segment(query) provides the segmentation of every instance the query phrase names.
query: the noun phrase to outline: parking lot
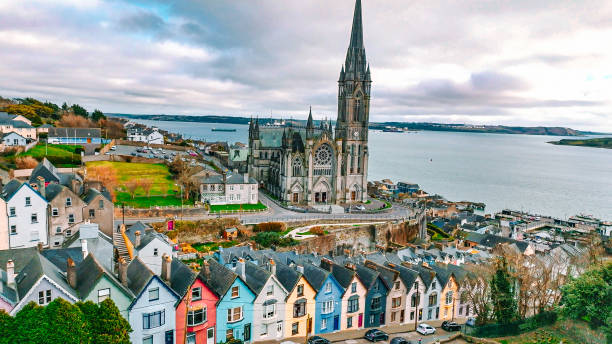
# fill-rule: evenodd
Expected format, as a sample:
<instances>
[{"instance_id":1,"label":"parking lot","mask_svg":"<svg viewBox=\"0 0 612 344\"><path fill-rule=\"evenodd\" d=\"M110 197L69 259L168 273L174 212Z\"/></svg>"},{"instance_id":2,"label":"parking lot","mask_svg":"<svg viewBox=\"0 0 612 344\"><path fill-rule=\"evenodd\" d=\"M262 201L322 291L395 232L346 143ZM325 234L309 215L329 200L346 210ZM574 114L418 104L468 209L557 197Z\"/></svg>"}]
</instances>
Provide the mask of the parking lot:
<instances>
[{"instance_id":1,"label":"parking lot","mask_svg":"<svg viewBox=\"0 0 612 344\"><path fill-rule=\"evenodd\" d=\"M193 156L194 152L188 153L190 152L176 150L166 149L158 149L134 146L126 145L117 145L115 150L109 150L107 154L112 155L139 156L137 157L164 159L168 161L172 161L177 155L189 155Z\"/></svg>"}]
</instances>

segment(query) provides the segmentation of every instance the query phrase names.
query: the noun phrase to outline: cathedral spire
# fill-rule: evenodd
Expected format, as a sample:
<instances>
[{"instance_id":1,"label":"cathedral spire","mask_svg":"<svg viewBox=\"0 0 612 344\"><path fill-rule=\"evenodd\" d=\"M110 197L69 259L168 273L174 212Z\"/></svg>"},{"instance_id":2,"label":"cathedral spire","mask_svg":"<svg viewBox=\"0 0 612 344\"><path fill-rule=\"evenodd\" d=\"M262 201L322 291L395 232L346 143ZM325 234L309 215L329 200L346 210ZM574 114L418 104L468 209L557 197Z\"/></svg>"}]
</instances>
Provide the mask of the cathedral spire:
<instances>
[{"instance_id":1,"label":"cathedral spire","mask_svg":"<svg viewBox=\"0 0 612 344\"><path fill-rule=\"evenodd\" d=\"M364 49L363 38L362 16L361 9L361 0L356 0L354 12L354 16L353 20L351 36L350 42L349 49L354 48L359 48Z\"/></svg>"},{"instance_id":2,"label":"cathedral spire","mask_svg":"<svg viewBox=\"0 0 612 344\"><path fill-rule=\"evenodd\" d=\"M361 8L361 0L356 0L350 41L346 56L344 77L340 80L363 80L366 73L366 57L363 36L362 11Z\"/></svg>"},{"instance_id":3,"label":"cathedral spire","mask_svg":"<svg viewBox=\"0 0 612 344\"><path fill-rule=\"evenodd\" d=\"M307 128L312 128L314 127L313 122L312 111L312 107L310 107L309 114L307 122Z\"/></svg>"}]
</instances>

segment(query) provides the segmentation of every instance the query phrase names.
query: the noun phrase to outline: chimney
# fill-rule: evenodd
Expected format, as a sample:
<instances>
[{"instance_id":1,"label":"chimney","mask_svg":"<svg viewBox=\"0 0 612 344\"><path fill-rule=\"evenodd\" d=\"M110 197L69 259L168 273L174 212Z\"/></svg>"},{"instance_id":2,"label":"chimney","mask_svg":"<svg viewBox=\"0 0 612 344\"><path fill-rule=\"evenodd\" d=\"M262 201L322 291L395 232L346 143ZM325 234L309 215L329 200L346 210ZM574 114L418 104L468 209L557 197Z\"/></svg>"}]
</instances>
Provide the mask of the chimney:
<instances>
[{"instance_id":1,"label":"chimney","mask_svg":"<svg viewBox=\"0 0 612 344\"><path fill-rule=\"evenodd\" d=\"M135 238L134 247L137 248L140 246L141 242L141 233L140 231L136 231L135 234Z\"/></svg>"},{"instance_id":2,"label":"chimney","mask_svg":"<svg viewBox=\"0 0 612 344\"><path fill-rule=\"evenodd\" d=\"M162 257L162 265L161 276L164 281L169 282L171 277L171 264L172 260L170 256L166 254L165 253Z\"/></svg>"},{"instance_id":3,"label":"chimney","mask_svg":"<svg viewBox=\"0 0 612 344\"><path fill-rule=\"evenodd\" d=\"M326 258L322 258L321 260L320 267L330 272L334 271L333 270L333 262L330 260Z\"/></svg>"},{"instance_id":4,"label":"chimney","mask_svg":"<svg viewBox=\"0 0 612 344\"><path fill-rule=\"evenodd\" d=\"M39 252L42 252L43 248L43 244L42 242L38 242L37 244L37 248Z\"/></svg>"},{"instance_id":5,"label":"chimney","mask_svg":"<svg viewBox=\"0 0 612 344\"><path fill-rule=\"evenodd\" d=\"M46 189L45 180L42 176L38 176L37 178L38 190L41 195L46 199Z\"/></svg>"},{"instance_id":6,"label":"chimney","mask_svg":"<svg viewBox=\"0 0 612 344\"><path fill-rule=\"evenodd\" d=\"M296 268L298 272L302 274L304 273L304 269L303 265L297 265Z\"/></svg>"},{"instance_id":7,"label":"chimney","mask_svg":"<svg viewBox=\"0 0 612 344\"><path fill-rule=\"evenodd\" d=\"M122 256L119 260L118 271L118 277L123 286L126 287L128 286L128 282L127 273L128 264L125 258L123 257Z\"/></svg>"},{"instance_id":8,"label":"chimney","mask_svg":"<svg viewBox=\"0 0 612 344\"><path fill-rule=\"evenodd\" d=\"M244 183L247 184L248 184L249 180L249 177L247 173L246 173L242 176L244 176Z\"/></svg>"},{"instance_id":9,"label":"chimney","mask_svg":"<svg viewBox=\"0 0 612 344\"><path fill-rule=\"evenodd\" d=\"M269 266L270 272L274 275L276 275L276 264L273 259L270 259L269 262Z\"/></svg>"},{"instance_id":10,"label":"chimney","mask_svg":"<svg viewBox=\"0 0 612 344\"><path fill-rule=\"evenodd\" d=\"M202 264L203 265L203 269L206 276L209 277L210 275L210 265L208 261L206 260L204 260Z\"/></svg>"},{"instance_id":11,"label":"chimney","mask_svg":"<svg viewBox=\"0 0 612 344\"><path fill-rule=\"evenodd\" d=\"M356 266L352 263L346 263L345 266L346 268L354 271L356 270Z\"/></svg>"},{"instance_id":12,"label":"chimney","mask_svg":"<svg viewBox=\"0 0 612 344\"><path fill-rule=\"evenodd\" d=\"M222 173L223 180L223 184L225 184L227 179L227 176L225 172Z\"/></svg>"},{"instance_id":13,"label":"chimney","mask_svg":"<svg viewBox=\"0 0 612 344\"><path fill-rule=\"evenodd\" d=\"M80 182L76 179L72 179L70 185L71 183L71 189L75 194L79 195L81 194L80 190L81 188Z\"/></svg>"},{"instance_id":14,"label":"chimney","mask_svg":"<svg viewBox=\"0 0 612 344\"><path fill-rule=\"evenodd\" d=\"M13 260L9 259L6 264L6 269L7 279L6 283L9 285L11 285L15 283L15 277L14 264Z\"/></svg>"},{"instance_id":15,"label":"chimney","mask_svg":"<svg viewBox=\"0 0 612 344\"><path fill-rule=\"evenodd\" d=\"M85 259L86 258L88 254L88 250L87 243L86 239L81 239L81 248L83 259Z\"/></svg>"},{"instance_id":16,"label":"chimney","mask_svg":"<svg viewBox=\"0 0 612 344\"><path fill-rule=\"evenodd\" d=\"M69 284L72 288L76 288L77 284L76 266L75 265L74 261L70 258L68 258L67 261L67 268L66 272L67 276L67 280Z\"/></svg>"},{"instance_id":17,"label":"chimney","mask_svg":"<svg viewBox=\"0 0 612 344\"><path fill-rule=\"evenodd\" d=\"M243 258L240 258L237 263L235 272L241 277L243 281L246 281L245 261Z\"/></svg>"},{"instance_id":18,"label":"chimney","mask_svg":"<svg viewBox=\"0 0 612 344\"><path fill-rule=\"evenodd\" d=\"M254 250L253 249L253 244L254 243L250 242L246 245L248 246L250 251Z\"/></svg>"}]
</instances>

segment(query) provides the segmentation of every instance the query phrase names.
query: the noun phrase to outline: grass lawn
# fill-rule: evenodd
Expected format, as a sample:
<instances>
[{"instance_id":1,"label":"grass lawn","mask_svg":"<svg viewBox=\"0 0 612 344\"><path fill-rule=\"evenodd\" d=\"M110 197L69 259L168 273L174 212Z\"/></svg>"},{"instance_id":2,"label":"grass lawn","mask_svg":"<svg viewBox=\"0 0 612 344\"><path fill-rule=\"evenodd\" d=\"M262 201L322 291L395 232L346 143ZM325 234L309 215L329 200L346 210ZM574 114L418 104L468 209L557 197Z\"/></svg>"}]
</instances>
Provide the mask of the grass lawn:
<instances>
[{"instance_id":1,"label":"grass lawn","mask_svg":"<svg viewBox=\"0 0 612 344\"><path fill-rule=\"evenodd\" d=\"M78 166L81 161L80 153L76 152L82 150L83 146L77 145L49 144L39 143L27 152L22 152L16 155L16 157L30 156L40 161L45 157L51 162L58 167L69 167Z\"/></svg>"},{"instance_id":2,"label":"grass lawn","mask_svg":"<svg viewBox=\"0 0 612 344\"><path fill-rule=\"evenodd\" d=\"M268 208L260 202L256 204L240 204L218 205L211 205L210 208L210 212L214 213L222 211L227 211L250 210L264 210Z\"/></svg>"},{"instance_id":3,"label":"grass lawn","mask_svg":"<svg viewBox=\"0 0 612 344\"><path fill-rule=\"evenodd\" d=\"M181 201L179 197L173 195L165 196L136 196L133 200L129 193L125 192L117 192L115 205L119 205L124 202L126 206L137 208L146 208L158 206L181 206ZM185 206L194 204L193 200L189 199L190 200L183 200L183 205Z\"/></svg>"},{"instance_id":4,"label":"grass lawn","mask_svg":"<svg viewBox=\"0 0 612 344\"><path fill-rule=\"evenodd\" d=\"M305 231L307 232L296 233L299 235L319 235L314 233L313 233L309 231ZM325 230L323 231L324 235L330 234L329 233L329 231Z\"/></svg>"},{"instance_id":5,"label":"grass lawn","mask_svg":"<svg viewBox=\"0 0 612 344\"><path fill-rule=\"evenodd\" d=\"M200 252L208 252L217 250L219 246L223 247L224 248L232 247L238 244L238 241L232 240L233 241L212 242L200 243L192 244L191 246L195 249Z\"/></svg>"}]
</instances>

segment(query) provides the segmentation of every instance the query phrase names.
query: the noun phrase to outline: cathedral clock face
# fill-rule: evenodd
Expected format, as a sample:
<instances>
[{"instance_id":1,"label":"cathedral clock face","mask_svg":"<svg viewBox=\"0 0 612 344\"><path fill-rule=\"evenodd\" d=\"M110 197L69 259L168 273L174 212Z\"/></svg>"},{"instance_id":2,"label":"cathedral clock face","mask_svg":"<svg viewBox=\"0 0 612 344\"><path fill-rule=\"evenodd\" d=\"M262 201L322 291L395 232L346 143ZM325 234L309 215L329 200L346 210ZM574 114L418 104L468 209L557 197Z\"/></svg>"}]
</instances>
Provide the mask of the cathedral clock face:
<instances>
[{"instance_id":1,"label":"cathedral clock face","mask_svg":"<svg viewBox=\"0 0 612 344\"><path fill-rule=\"evenodd\" d=\"M352 134L354 139L358 139L359 137L359 130L357 129L353 129L353 130Z\"/></svg>"}]
</instances>

